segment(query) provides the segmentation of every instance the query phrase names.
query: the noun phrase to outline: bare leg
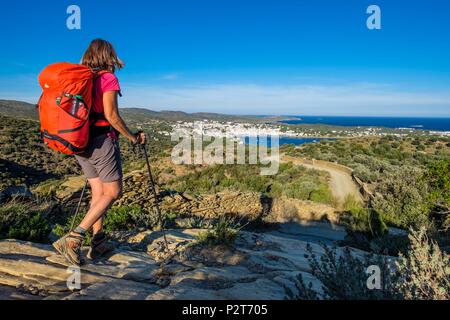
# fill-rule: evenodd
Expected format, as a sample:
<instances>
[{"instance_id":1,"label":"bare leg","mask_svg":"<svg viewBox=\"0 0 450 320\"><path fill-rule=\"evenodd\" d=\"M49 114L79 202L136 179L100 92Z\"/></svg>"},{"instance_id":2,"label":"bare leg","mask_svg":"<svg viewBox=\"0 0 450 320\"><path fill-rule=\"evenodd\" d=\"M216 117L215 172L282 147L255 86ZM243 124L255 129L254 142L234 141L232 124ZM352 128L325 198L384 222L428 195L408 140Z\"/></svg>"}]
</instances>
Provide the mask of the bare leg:
<instances>
[{"instance_id":1,"label":"bare leg","mask_svg":"<svg viewBox=\"0 0 450 320\"><path fill-rule=\"evenodd\" d=\"M103 230L104 216L102 216L96 221L92 228L93 235L95 236L97 234L101 233Z\"/></svg>"},{"instance_id":2,"label":"bare leg","mask_svg":"<svg viewBox=\"0 0 450 320\"><path fill-rule=\"evenodd\" d=\"M92 197L90 208L92 208L100 199L103 194L103 182L99 179L101 178L95 178L93 179L89 179L89 183L91 187L91 191ZM102 217L98 219L92 227L94 235L100 233L103 229L103 215Z\"/></svg>"},{"instance_id":3,"label":"bare leg","mask_svg":"<svg viewBox=\"0 0 450 320\"><path fill-rule=\"evenodd\" d=\"M103 191L102 195L98 197L95 202L92 200L91 206L85 217L79 226L85 230L89 230L100 218L102 218L105 213L109 208L121 195L122 189L122 185L121 181L117 181L109 183L103 183ZM103 222L100 220L99 224Z\"/></svg>"}]
</instances>

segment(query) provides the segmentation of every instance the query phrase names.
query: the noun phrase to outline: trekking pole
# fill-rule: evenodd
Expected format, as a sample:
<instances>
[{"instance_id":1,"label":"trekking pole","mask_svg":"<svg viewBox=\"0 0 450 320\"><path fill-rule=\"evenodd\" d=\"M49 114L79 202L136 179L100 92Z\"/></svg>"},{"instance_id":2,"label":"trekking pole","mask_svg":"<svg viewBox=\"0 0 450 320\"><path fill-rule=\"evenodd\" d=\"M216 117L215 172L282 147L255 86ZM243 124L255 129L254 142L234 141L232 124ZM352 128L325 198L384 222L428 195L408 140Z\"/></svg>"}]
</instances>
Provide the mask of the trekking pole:
<instances>
[{"instance_id":1,"label":"trekking pole","mask_svg":"<svg viewBox=\"0 0 450 320\"><path fill-rule=\"evenodd\" d=\"M72 222L70 230L70 232L72 232L74 227L75 222L78 215L81 204L86 188L88 184L88 180L86 179L85 183L82 190L80 198L78 202L74 216Z\"/></svg>"},{"instance_id":2,"label":"trekking pole","mask_svg":"<svg viewBox=\"0 0 450 320\"><path fill-rule=\"evenodd\" d=\"M143 145L140 145L144 153L149 179L149 180L153 195L155 199L155 206L157 213L162 232L165 245L167 251L169 250L168 243L164 226L164 222L162 218L162 215L160 210L158 197L156 191L155 184L153 176L151 169L149 160L146 147L144 143Z\"/></svg>"}]
</instances>

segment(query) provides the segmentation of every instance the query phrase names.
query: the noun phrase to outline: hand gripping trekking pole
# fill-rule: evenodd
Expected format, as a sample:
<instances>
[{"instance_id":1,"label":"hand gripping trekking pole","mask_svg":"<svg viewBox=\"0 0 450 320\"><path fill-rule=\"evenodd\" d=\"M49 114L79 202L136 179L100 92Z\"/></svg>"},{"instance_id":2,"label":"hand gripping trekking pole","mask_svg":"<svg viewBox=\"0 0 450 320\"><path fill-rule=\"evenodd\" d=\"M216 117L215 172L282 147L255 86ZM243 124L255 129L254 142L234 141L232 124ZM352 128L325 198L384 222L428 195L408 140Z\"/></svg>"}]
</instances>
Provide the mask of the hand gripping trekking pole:
<instances>
[{"instance_id":1,"label":"hand gripping trekking pole","mask_svg":"<svg viewBox=\"0 0 450 320\"><path fill-rule=\"evenodd\" d=\"M157 213L163 236L166 251L170 250L169 249L165 231L164 227L164 223L160 209L159 204L158 196L156 192L155 183L153 177L147 152L146 146L147 145L143 144L139 146L142 148L142 149L144 153L149 179L150 184L155 201L155 206Z\"/></svg>"},{"instance_id":2,"label":"hand gripping trekking pole","mask_svg":"<svg viewBox=\"0 0 450 320\"><path fill-rule=\"evenodd\" d=\"M74 225L76 221L76 219L78 215L82 200L84 196L85 191L88 183L88 180L86 180L82 190L80 198L78 202L74 216L72 222L70 230L71 233L74 229Z\"/></svg>"}]
</instances>

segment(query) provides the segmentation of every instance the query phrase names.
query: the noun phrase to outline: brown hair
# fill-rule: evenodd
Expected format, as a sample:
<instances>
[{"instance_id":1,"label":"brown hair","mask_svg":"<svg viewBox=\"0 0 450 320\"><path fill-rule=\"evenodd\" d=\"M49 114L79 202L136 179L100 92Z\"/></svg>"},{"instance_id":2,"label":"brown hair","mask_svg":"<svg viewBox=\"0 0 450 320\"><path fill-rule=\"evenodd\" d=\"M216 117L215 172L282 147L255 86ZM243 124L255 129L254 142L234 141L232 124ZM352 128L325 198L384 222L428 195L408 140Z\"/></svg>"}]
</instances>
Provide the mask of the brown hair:
<instances>
[{"instance_id":1,"label":"brown hair","mask_svg":"<svg viewBox=\"0 0 450 320\"><path fill-rule=\"evenodd\" d=\"M100 39L94 39L90 44L88 48L82 57L81 64L95 70L106 70L110 72L114 73L116 69L120 69L124 67L123 61L119 59L113 46L110 42Z\"/></svg>"}]
</instances>

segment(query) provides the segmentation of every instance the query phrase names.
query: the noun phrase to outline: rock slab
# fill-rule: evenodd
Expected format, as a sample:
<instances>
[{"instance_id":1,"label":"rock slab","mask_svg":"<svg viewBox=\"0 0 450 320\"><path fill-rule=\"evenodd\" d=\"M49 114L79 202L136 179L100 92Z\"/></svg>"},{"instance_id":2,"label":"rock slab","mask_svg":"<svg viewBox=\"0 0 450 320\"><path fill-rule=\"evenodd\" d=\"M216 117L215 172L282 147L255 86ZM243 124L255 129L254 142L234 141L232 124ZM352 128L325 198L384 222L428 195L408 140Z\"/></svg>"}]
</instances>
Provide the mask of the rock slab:
<instances>
[{"instance_id":1,"label":"rock slab","mask_svg":"<svg viewBox=\"0 0 450 320\"><path fill-rule=\"evenodd\" d=\"M130 243L143 242L140 251L131 251L129 243L125 243L110 255L94 263L89 261L80 268L81 288L72 292L67 285L67 280L73 273L68 272L68 266L62 258L55 253L51 246L13 240L0 240L0 299L55 299L78 300L101 300L105 299L124 300L184 299L193 300L222 299L267 299L280 300L286 298L285 286L295 290L295 278L301 273L306 280L312 282L314 287L320 289L320 282L312 276L308 262L304 256L307 242L292 229L292 225L277 231L261 233L241 231L233 247L221 246L210 247L197 243L195 235L202 230L168 230L167 236L171 244L171 254L162 257L157 248L161 241L161 233L146 231L130 238ZM327 238L330 242L342 237L342 230L328 229L321 234L320 239ZM323 249L316 243L311 243L314 253L318 255L323 254Z\"/></svg>"}]
</instances>

